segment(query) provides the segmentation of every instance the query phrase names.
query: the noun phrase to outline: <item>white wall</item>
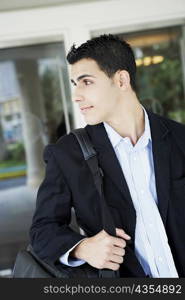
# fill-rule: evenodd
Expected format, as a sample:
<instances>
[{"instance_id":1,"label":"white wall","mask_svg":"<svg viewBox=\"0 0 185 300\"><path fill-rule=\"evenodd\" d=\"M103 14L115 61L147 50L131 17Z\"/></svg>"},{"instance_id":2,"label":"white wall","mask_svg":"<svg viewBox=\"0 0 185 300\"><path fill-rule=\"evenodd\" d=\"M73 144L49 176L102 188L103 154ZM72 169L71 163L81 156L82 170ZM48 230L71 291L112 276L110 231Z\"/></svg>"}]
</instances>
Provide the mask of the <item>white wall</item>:
<instances>
[{"instance_id":1,"label":"white wall","mask_svg":"<svg viewBox=\"0 0 185 300\"><path fill-rule=\"evenodd\" d=\"M114 0L91 2L87 3L59 6L44 8L5 12L0 13L0 48L4 48L43 42L59 41L64 40L67 53L74 41L77 45L85 41L92 36L107 32L113 33L133 31L150 28L154 28L178 24L185 24L185 0ZM81 115L74 106L75 122L77 127L85 125Z\"/></svg>"}]
</instances>

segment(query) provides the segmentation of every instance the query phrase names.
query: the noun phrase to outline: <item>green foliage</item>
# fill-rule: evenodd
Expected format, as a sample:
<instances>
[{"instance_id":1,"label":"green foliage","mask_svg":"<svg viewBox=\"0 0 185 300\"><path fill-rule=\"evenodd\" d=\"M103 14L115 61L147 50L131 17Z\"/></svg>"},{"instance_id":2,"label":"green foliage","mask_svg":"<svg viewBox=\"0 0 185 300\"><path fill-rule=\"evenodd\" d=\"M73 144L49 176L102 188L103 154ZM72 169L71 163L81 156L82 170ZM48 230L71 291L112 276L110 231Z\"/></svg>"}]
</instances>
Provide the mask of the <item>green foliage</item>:
<instances>
[{"instance_id":1,"label":"green foliage","mask_svg":"<svg viewBox=\"0 0 185 300\"><path fill-rule=\"evenodd\" d=\"M25 152L24 145L21 143L17 143L15 148L14 149L12 153L12 159L15 160L19 161L19 160L21 161L25 159Z\"/></svg>"},{"instance_id":2,"label":"green foliage","mask_svg":"<svg viewBox=\"0 0 185 300\"><path fill-rule=\"evenodd\" d=\"M7 147L6 153L4 161L5 161L5 163L13 161L17 162L22 161L20 162L25 161L25 152L24 145L21 143L17 143L13 145L10 146L12 147Z\"/></svg>"}]
</instances>

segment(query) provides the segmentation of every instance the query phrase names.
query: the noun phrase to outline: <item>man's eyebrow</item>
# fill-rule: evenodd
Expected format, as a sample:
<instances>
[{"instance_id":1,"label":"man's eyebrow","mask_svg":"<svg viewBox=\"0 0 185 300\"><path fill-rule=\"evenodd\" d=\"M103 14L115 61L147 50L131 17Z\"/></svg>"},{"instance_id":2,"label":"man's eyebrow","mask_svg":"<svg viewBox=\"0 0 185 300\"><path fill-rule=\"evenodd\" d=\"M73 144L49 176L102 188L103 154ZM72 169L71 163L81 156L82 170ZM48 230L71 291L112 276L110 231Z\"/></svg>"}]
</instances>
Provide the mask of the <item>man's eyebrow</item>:
<instances>
[{"instance_id":1,"label":"man's eyebrow","mask_svg":"<svg viewBox=\"0 0 185 300\"><path fill-rule=\"evenodd\" d=\"M95 78L95 76L88 74L82 74L84 75L80 75L77 79L77 83L78 82L85 77L90 77ZM72 78L71 81L74 85L75 83L75 82Z\"/></svg>"}]
</instances>

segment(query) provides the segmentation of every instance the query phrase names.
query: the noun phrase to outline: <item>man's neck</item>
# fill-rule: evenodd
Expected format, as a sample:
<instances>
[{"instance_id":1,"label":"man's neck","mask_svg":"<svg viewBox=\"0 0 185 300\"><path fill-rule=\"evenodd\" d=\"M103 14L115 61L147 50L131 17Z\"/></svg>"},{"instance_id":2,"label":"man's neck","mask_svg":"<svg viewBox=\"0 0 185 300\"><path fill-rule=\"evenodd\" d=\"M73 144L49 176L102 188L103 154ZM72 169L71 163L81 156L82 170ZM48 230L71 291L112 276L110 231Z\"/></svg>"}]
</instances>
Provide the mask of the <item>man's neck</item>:
<instances>
[{"instance_id":1,"label":"man's neck","mask_svg":"<svg viewBox=\"0 0 185 300\"><path fill-rule=\"evenodd\" d=\"M132 99L129 103L129 98L127 102L128 103L123 103L126 105L121 110L119 109L116 116L111 120L107 122L111 127L123 137L129 137L133 145L135 145L143 133L145 128L145 122L144 111L142 107L137 98L134 99Z\"/></svg>"}]
</instances>

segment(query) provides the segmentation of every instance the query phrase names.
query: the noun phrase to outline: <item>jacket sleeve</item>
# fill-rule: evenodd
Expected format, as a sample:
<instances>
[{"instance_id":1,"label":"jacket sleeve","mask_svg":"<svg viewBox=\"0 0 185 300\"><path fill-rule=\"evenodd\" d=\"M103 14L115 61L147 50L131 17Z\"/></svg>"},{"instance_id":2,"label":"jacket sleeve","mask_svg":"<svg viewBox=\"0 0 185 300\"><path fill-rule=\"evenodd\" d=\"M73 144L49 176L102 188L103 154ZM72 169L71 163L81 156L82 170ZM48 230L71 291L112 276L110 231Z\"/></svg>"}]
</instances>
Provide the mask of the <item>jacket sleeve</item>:
<instances>
[{"instance_id":1,"label":"jacket sleeve","mask_svg":"<svg viewBox=\"0 0 185 300\"><path fill-rule=\"evenodd\" d=\"M38 190L36 203L36 207L30 230L30 242L35 252L40 258L49 262L50 263L54 263L58 262L59 258L81 240L86 237L71 229L69 225L71 220L71 216L72 198L70 189L63 175L61 168L57 162L54 152L55 145L47 145L44 151L44 160L46 164L46 168L45 177Z\"/></svg>"}]
</instances>

